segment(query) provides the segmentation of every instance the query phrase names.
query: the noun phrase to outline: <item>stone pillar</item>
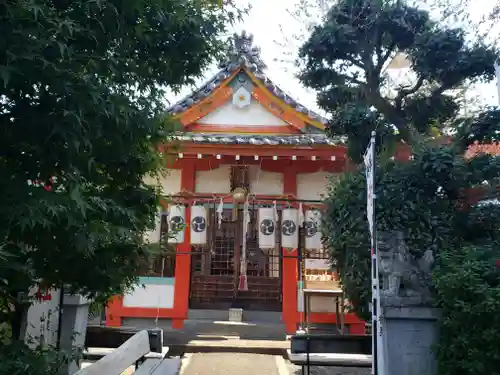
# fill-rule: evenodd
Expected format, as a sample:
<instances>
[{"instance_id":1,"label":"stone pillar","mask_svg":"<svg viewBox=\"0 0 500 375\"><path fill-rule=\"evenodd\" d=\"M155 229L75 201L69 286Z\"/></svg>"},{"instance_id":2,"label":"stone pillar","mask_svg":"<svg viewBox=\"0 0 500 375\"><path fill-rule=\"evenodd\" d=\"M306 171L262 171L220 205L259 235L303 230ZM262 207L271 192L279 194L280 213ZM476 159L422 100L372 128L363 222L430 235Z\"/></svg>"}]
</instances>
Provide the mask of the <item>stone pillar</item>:
<instances>
[{"instance_id":1,"label":"stone pillar","mask_svg":"<svg viewBox=\"0 0 500 375\"><path fill-rule=\"evenodd\" d=\"M82 350L84 348L88 318L90 301L80 295L75 295L65 294L63 298L61 319L60 346L61 350L69 352L75 348ZM68 363L68 374L73 374L79 370L79 365L75 362Z\"/></svg>"},{"instance_id":2,"label":"stone pillar","mask_svg":"<svg viewBox=\"0 0 500 375\"><path fill-rule=\"evenodd\" d=\"M386 357L387 375L434 375L436 370L435 358L431 347L436 343L438 338L437 321L439 317L439 310L429 307L408 306L406 307L382 307L381 321L384 332L385 349Z\"/></svg>"}]
</instances>

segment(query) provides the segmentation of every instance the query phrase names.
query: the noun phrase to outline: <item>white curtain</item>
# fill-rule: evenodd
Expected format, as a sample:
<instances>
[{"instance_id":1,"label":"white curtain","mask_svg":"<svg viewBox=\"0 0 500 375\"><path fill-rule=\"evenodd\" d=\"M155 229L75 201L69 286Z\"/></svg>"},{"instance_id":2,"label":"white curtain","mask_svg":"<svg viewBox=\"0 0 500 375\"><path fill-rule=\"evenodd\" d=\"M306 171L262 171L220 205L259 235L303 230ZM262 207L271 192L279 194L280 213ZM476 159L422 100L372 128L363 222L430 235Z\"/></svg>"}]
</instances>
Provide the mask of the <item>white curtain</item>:
<instances>
[{"instance_id":1,"label":"white curtain","mask_svg":"<svg viewBox=\"0 0 500 375\"><path fill-rule=\"evenodd\" d=\"M261 207L258 211L259 235L259 247L262 249L271 249L275 248L276 240L276 224L275 217L274 208Z\"/></svg>"},{"instance_id":2,"label":"white curtain","mask_svg":"<svg viewBox=\"0 0 500 375\"><path fill-rule=\"evenodd\" d=\"M185 219L185 205L170 205L168 211L168 224L169 234L168 243L184 243Z\"/></svg>"},{"instance_id":3,"label":"white curtain","mask_svg":"<svg viewBox=\"0 0 500 375\"><path fill-rule=\"evenodd\" d=\"M281 243L283 248L294 249L298 249L298 212L296 208L287 208L282 210L281 233Z\"/></svg>"},{"instance_id":4,"label":"white curtain","mask_svg":"<svg viewBox=\"0 0 500 375\"><path fill-rule=\"evenodd\" d=\"M305 248L309 250L320 249L322 248L321 237L321 212L318 210L306 210L305 217Z\"/></svg>"},{"instance_id":5,"label":"white curtain","mask_svg":"<svg viewBox=\"0 0 500 375\"><path fill-rule=\"evenodd\" d=\"M207 211L205 206L191 206L191 217L190 236L191 244L196 245L203 245L207 243L207 227L208 223L207 218Z\"/></svg>"}]
</instances>

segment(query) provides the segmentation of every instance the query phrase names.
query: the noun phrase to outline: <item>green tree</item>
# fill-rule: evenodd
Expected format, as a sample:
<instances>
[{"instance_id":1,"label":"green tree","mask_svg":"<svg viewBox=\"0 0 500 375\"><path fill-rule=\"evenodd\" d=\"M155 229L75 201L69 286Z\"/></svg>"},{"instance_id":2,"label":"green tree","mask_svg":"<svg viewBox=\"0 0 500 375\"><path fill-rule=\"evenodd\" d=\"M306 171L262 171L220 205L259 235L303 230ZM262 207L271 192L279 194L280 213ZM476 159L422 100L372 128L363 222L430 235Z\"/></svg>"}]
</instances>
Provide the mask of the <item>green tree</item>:
<instances>
[{"instance_id":1,"label":"green tree","mask_svg":"<svg viewBox=\"0 0 500 375\"><path fill-rule=\"evenodd\" d=\"M70 285L75 291L94 296L109 296L131 285L148 251L143 241L143 233L153 227L159 201L159 188L144 183L144 176L160 171L162 159L157 147L167 139L171 122L164 114L164 92L166 88L175 90L192 82L220 52L224 42L219 36L239 14L230 1L186 0L118 1L22 0L0 4L0 31L3 36L0 42L0 176L0 244L9 257L1 259L0 299L9 307L8 320L18 332L21 309L17 296L39 282L47 286Z\"/></svg>"},{"instance_id":2,"label":"green tree","mask_svg":"<svg viewBox=\"0 0 500 375\"><path fill-rule=\"evenodd\" d=\"M433 249L439 259L439 249L452 249L467 245L487 245L500 239L500 205L470 205L467 197L473 189L480 189L484 197L498 197L497 187L500 183L500 159L485 154L466 161L456 146L415 145L414 159L408 162L388 161L378 161L375 188L376 199L375 206L377 230L386 231L399 230L403 232L411 252L418 257L427 249ZM366 214L366 181L362 169L342 176L338 182L332 185L325 203L326 209L323 220L324 238L332 263L338 271L345 291L357 314L365 319L369 318L368 305L371 298L370 277L370 241Z\"/></svg>"},{"instance_id":3,"label":"green tree","mask_svg":"<svg viewBox=\"0 0 500 375\"><path fill-rule=\"evenodd\" d=\"M500 320L498 312L500 308L500 274L499 261L500 257L499 242L488 244L442 249L440 256L440 261L434 273L434 281L437 291L436 299L442 315L445 319L441 319L439 328L440 339L435 351L438 364L437 374L442 375L462 374L467 375L500 375L500 352L499 348Z\"/></svg>"},{"instance_id":4,"label":"green tree","mask_svg":"<svg viewBox=\"0 0 500 375\"><path fill-rule=\"evenodd\" d=\"M329 10L322 24L314 28L312 34L299 50L303 66L299 77L305 85L318 91L318 105L333 116L327 129L333 134L348 135L351 157L356 161L360 161L360 145L366 145L371 130L378 129L381 134L410 143L417 134L432 135L435 130L441 130L460 116L455 90L465 83L492 79L494 75L494 62L497 57L497 50L480 40L468 44L465 29L448 27L433 20L425 10L409 5L404 1L380 0L339 0ZM388 64L398 54L406 57L411 64L412 78L407 82L389 85Z\"/></svg>"}]
</instances>

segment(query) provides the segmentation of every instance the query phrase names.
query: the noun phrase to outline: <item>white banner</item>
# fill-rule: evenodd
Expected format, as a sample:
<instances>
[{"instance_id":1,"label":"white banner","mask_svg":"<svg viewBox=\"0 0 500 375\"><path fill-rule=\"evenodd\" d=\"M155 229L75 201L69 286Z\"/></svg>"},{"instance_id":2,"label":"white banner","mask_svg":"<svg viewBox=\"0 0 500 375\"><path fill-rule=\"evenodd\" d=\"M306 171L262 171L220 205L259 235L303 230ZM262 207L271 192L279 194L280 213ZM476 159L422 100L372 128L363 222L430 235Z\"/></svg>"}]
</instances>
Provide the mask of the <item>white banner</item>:
<instances>
[{"instance_id":1,"label":"white banner","mask_svg":"<svg viewBox=\"0 0 500 375\"><path fill-rule=\"evenodd\" d=\"M207 224L208 226L207 217L207 211L205 206L191 206L191 217L190 236L191 244L196 245L203 245L207 243Z\"/></svg>"},{"instance_id":2,"label":"white banner","mask_svg":"<svg viewBox=\"0 0 500 375\"><path fill-rule=\"evenodd\" d=\"M283 248L294 249L298 249L298 222L297 224L298 217L298 213L297 209L293 208L287 208L282 210L281 233L281 244Z\"/></svg>"},{"instance_id":3,"label":"white banner","mask_svg":"<svg viewBox=\"0 0 500 375\"><path fill-rule=\"evenodd\" d=\"M498 97L497 100L500 106L500 58L496 60L494 65L495 69L496 80L497 90Z\"/></svg>"},{"instance_id":4,"label":"white banner","mask_svg":"<svg viewBox=\"0 0 500 375\"><path fill-rule=\"evenodd\" d=\"M365 172L367 184L367 217L369 225L370 235L373 237L373 202L374 185L373 178L374 151L372 145L373 139L369 145L364 156Z\"/></svg>"},{"instance_id":5,"label":"white banner","mask_svg":"<svg viewBox=\"0 0 500 375\"><path fill-rule=\"evenodd\" d=\"M276 242L276 234L275 225L276 227L274 208L261 207L258 212L259 226L259 247L262 249L271 249L275 248Z\"/></svg>"},{"instance_id":6,"label":"white banner","mask_svg":"<svg viewBox=\"0 0 500 375\"><path fill-rule=\"evenodd\" d=\"M372 289L372 329L374 333L372 336L372 373L376 375L386 375L386 355L384 340L384 327L382 326L380 316L381 312L378 266L377 251L375 235L374 231L375 227L374 218L374 201L375 197L374 192L375 175L374 171L375 167L375 139L376 133L372 132L371 139L364 156L365 171L367 186L367 216L371 241L371 267Z\"/></svg>"},{"instance_id":7,"label":"white banner","mask_svg":"<svg viewBox=\"0 0 500 375\"><path fill-rule=\"evenodd\" d=\"M322 244L321 237L322 239L321 226L321 211L314 209L316 210L306 210L305 217L305 247L307 250L322 249Z\"/></svg>"},{"instance_id":8,"label":"white banner","mask_svg":"<svg viewBox=\"0 0 500 375\"><path fill-rule=\"evenodd\" d=\"M185 221L185 207L182 205L170 205L168 211L168 224L169 234L168 243L184 243L184 232L186 224Z\"/></svg>"}]
</instances>

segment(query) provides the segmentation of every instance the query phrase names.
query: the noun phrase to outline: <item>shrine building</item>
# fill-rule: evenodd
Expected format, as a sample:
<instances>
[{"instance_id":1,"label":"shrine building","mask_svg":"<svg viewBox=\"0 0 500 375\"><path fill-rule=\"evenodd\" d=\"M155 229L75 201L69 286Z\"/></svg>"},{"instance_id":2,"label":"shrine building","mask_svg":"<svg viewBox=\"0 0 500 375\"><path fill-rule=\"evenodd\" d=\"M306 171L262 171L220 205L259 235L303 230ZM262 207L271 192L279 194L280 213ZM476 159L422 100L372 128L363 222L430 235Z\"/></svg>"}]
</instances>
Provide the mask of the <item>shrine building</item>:
<instances>
[{"instance_id":1,"label":"shrine building","mask_svg":"<svg viewBox=\"0 0 500 375\"><path fill-rule=\"evenodd\" d=\"M243 321L254 312L274 312L279 315L287 333L295 333L303 320L304 308L300 289L340 291L337 276L330 266L322 246L320 225L322 202L329 181L348 167L345 143L325 135L325 119L302 105L278 87L265 73L266 66L260 57L258 48L252 46L252 36L244 33L236 38L228 60L220 64L218 73L196 91L172 106L169 112L183 127L164 150L172 160L167 174L161 183L165 198L155 231L147 234L148 241L160 244L164 256L154 262L140 277L140 286L126 295L113 298L106 310L107 326L133 325L135 318L168 321L173 328L181 329L192 312L243 310ZM319 324L339 322L338 307L330 297L319 294L309 302L309 321ZM349 333L364 333L364 322L349 312L342 317Z\"/></svg>"}]
</instances>

